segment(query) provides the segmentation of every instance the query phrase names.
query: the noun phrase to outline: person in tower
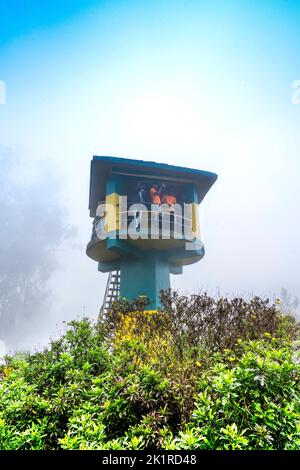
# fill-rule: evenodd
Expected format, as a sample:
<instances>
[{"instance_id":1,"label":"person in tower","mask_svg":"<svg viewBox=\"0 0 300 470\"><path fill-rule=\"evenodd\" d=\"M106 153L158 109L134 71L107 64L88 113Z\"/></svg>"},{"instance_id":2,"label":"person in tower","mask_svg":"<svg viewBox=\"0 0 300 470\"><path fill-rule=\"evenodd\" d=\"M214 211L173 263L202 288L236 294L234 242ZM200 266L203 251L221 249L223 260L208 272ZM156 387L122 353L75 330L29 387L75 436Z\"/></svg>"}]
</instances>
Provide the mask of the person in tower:
<instances>
[{"instance_id":1,"label":"person in tower","mask_svg":"<svg viewBox=\"0 0 300 470\"><path fill-rule=\"evenodd\" d=\"M172 188L167 189L163 195L162 198L162 203L169 204L167 205L172 205L177 203L177 200L174 188L170 187Z\"/></svg>"},{"instance_id":2,"label":"person in tower","mask_svg":"<svg viewBox=\"0 0 300 470\"><path fill-rule=\"evenodd\" d=\"M151 203L154 204L161 204L161 196L162 192L165 188L165 184L162 184L159 188L158 184L154 183L155 184L152 184L149 191Z\"/></svg>"}]
</instances>

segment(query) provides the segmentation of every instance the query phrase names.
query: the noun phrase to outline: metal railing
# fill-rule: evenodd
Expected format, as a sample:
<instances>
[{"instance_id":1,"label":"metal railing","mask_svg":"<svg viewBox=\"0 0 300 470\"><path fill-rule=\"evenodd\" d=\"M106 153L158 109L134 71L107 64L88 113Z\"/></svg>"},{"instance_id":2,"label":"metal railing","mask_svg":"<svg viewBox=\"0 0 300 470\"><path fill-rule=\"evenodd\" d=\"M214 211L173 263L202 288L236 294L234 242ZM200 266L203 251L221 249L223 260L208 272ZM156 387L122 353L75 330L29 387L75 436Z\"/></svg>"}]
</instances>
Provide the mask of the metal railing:
<instances>
[{"instance_id":1,"label":"metal railing","mask_svg":"<svg viewBox=\"0 0 300 470\"><path fill-rule=\"evenodd\" d=\"M163 210L159 209L146 211L137 209L131 210L132 205L128 205L127 210L118 212L118 219L116 216L116 232L127 230L134 227L137 232L139 232L147 230L149 235L154 235L163 238L169 234L170 238L185 238L185 234L192 234L192 217L187 217L174 211L171 205L169 212L165 207ZM105 227L106 219L105 215L102 217L95 217L93 222L92 237L91 241L95 241L100 240L96 232L104 234L106 233ZM152 206L150 202L150 209Z\"/></svg>"}]
</instances>

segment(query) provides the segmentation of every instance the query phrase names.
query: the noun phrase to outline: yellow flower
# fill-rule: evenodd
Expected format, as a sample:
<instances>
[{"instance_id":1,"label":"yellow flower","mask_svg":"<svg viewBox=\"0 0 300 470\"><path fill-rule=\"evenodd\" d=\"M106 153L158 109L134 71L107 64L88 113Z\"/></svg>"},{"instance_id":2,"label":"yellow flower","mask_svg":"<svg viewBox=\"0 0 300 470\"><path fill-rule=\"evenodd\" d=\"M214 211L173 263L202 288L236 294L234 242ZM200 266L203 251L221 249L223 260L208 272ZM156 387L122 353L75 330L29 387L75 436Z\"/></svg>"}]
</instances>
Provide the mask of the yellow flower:
<instances>
[{"instance_id":1,"label":"yellow flower","mask_svg":"<svg viewBox=\"0 0 300 470\"><path fill-rule=\"evenodd\" d=\"M4 366L3 373L3 378L9 377L8 376L11 370L11 368L6 366L5 368Z\"/></svg>"}]
</instances>

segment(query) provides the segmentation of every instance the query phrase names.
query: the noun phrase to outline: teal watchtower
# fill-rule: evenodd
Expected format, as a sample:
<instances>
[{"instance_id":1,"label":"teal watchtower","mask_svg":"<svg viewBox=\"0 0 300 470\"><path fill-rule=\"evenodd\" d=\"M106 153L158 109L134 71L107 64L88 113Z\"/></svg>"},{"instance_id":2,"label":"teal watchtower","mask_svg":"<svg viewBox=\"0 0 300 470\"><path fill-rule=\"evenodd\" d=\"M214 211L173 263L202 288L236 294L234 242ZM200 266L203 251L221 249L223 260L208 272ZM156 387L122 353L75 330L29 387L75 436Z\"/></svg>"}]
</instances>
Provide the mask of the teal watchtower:
<instances>
[{"instance_id":1,"label":"teal watchtower","mask_svg":"<svg viewBox=\"0 0 300 470\"><path fill-rule=\"evenodd\" d=\"M204 248L201 238L198 207L217 178L216 174L210 172L152 162L114 157L94 156L91 163L89 209L93 222L92 236L86 251L88 256L98 262L98 270L104 273L120 272L120 285L119 296L131 300L145 295L150 301L149 310L157 310L160 305L160 290L170 288L170 274L181 274L184 266L198 262L204 255Z\"/></svg>"}]
</instances>

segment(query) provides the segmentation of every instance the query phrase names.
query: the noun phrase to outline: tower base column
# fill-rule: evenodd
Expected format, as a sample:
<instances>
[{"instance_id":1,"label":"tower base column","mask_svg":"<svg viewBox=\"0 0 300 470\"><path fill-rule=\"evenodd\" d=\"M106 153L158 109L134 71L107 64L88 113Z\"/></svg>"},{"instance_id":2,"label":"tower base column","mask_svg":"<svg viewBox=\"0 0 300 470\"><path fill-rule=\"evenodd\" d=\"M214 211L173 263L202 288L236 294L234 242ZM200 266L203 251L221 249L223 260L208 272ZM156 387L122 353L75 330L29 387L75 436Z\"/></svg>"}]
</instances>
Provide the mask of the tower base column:
<instances>
[{"instance_id":1,"label":"tower base column","mask_svg":"<svg viewBox=\"0 0 300 470\"><path fill-rule=\"evenodd\" d=\"M129 258L122 260L120 268L121 268L120 287L120 296L129 300L135 299L141 296L145 296L149 298L150 302L148 309L151 310L157 310L160 306L160 291L165 290L170 288L170 267L169 262L160 258L157 254L152 253L140 259L135 259Z\"/></svg>"}]
</instances>

